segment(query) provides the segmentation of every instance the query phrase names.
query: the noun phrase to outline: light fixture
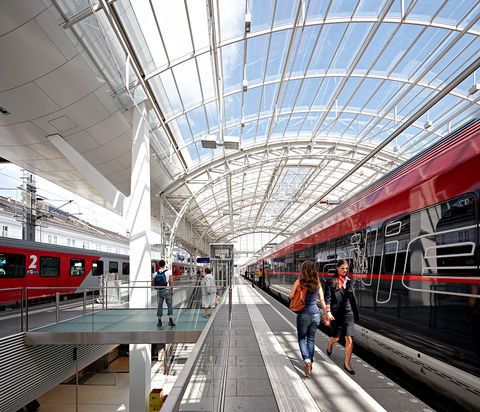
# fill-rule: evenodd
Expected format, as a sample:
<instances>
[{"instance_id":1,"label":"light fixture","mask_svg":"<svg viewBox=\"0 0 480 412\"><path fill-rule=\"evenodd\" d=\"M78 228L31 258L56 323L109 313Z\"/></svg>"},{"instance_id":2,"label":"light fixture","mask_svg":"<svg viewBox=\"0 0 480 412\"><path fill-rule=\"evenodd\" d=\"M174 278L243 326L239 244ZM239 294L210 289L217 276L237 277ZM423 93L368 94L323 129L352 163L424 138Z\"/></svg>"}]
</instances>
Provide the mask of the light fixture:
<instances>
[{"instance_id":1,"label":"light fixture","mask_svg":"<svg viewBox=\"0 0 480 412\"><path fill-rule=\"evenodd\" d=\"M341 203L341 200L332 200L328 199L326 200L321 200L317 203L322 204L333 205L337 205Z\"/></svg>"},{"instance_id":2,"label":"light fixture","mask_svg":"<svg viewBox=\"0 0 480 412\"><path fill-rule=\"evenodd\" d=\"M480 90L480 83L475 83L469 90L469 95L473 95L474 94Z\"/></svg>"},{"instance_id":3,"label":"light fixture","mask_svg":"<svg viewBox=\"0 0 480 412\"><path fill-rule=\"evenodd\" d=\"M251 15L250 13L246 13L245 16L245 32L246 34L250 33L251 27Z\"/></svg>"},{"instance_id":4,"label":"light fixture","mask_svg":"<svg viewBox=\"0 0 480 412\"><path fill-rule=\"evenodd\" d=\"M216 135L208 135L204 134L206 135L202 135L201 139L202 147L205 149L216 149L217 144L216 141Z\"/></svg>"},{"instance_id":5,"label":"light fixture","mask_svg":"<svg viewBox=\"0 0 480 412\"><path fill-rule=\"evenodd\" d=\"M223 146L225 149L229 149L236 150L239 148L239 137L237 136L224 136L223 141L224 141Z\"/></svg>"},{"instance_id":6,"label":"light fixture","mask_svg":"<svg viewBox=\"0 0 480 412\"><path fill-rule=\"evenodd\" d=\"M477 83L476 80L476 74L477 73L473 72L473 84L471 88L469 90L469 95L473 95L474 94L478 91L480 90L480 83Z\"/></svg>"},{"instance_id":7,"label":"light fixture","mask_svg":"<svg viewBox=\"0 0 480 412\"><path fill-rule=\"evenodd\" d=\"M239 150L239 136L223 136L223 143L219 143L216 139L216 135L202 135L201 142L203 148L208 149L216 149L218 145L223 147L228 150Z\"/></svg>"},{"instance_id":8,"label":"light fixture","mask_svg":"<svg viewBox=\"0 0 480 412\"><path fill-rule=\"evenodd\" d=\"M426 129L430 128L433 124L433 123L429 118L429 111L427 111L427 120L425 124L424 125L424 129Z\"/></svg>"}]
</instances>

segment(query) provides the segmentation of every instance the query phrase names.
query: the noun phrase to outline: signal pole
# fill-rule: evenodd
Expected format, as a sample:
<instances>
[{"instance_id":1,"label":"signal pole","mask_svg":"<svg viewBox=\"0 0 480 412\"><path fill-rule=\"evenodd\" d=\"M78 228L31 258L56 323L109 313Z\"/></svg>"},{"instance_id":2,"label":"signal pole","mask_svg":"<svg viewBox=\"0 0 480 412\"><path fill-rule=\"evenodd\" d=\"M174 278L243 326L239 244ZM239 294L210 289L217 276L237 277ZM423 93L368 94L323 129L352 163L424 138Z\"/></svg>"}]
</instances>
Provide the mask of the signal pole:
<instances>
[{"instance_id":1,"label":"signal pole","mask_svg":"<svg viewBox=\"0 0 480 412\"><path fill-rule=\"evenodd\" d=\"M22 179L23 183L22 192L23 216L22 224L22 240L35 241L35 232L37 216L37 193L35 175L24 169Z\"/></svg>"}]
</instances>

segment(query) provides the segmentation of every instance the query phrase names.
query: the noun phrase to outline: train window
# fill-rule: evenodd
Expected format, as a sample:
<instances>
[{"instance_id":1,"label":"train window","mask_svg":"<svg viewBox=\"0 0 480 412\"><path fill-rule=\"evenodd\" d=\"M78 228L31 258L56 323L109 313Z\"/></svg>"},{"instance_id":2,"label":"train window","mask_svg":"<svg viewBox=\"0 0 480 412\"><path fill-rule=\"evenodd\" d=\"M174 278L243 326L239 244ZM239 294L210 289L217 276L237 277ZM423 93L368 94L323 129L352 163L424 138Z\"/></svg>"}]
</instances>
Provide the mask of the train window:
<instances>
[{"instance_id":1,"label":"train window","mask_svg":"<svg viewBox=\"0 0 480 412\"><path fill-rule=\"evenodd\" d=\"M92 275L95 276L99 276L103 275L104 271L104 262L100 260L95 260L93 261L92 262Z\"/></svg>"},{"instance_id":2,"label":"train window","mask_svg":"<svg viewBox=\"0 0 480 412\"><path fill-rule=\"evenodd\" d=\"M73 258L71 259L70 260L70 275L73 276L84 276L85 272L85 263L84 259L79 259Z\"/></svg>"},{"instance_id":3,"label":"train window","mask_svg":"<svg viewBox=\"0 0 480 412\"><path fill-rule=\"evenodd\" d=\"M323 243L318 246L317 251L316 261L317 265L317 270L321 273L335 273L336 260L335 249L335 239Z\"/></svg>"},{"instance_id":4,"label":"train window","mask_svg":"<svg viewBox=\"0 0 480 412\"><path fill-rule=\"evenodd\" d=\"M409 266L405 266L405 262L407 254L407 250L410 239L410 215L405 215L385 223L385 237L383 261L384 273L389 274L395 274L410 273Z\"/></svg>"},{"instance_id":5,"label":"train window","mask_svg":"<svg viewBox=\"0 0 480 412\"><path fill-rule=\"evenodd\" d=\"M351 272L353 268L354 246L352 243L352 234L340 237L335 239L336 251L336 260L343 259L347 260L350 267Z\"/></svg>"},{"instance_id":6,"label":"train window","mask_svg":"<svg viewBox=\"0 0 480 412\"><path fill-rule=\"evenodd\" d=\"M51 256L40 256L40 277L60 277L60 258Z\"/></svg>"},{"instance_id":7,"label":"train window","mask_svg":"<svg viewBox=\"0 0 480 412\"><path fill-rule=\"evenodd\" d=\"M0 253L0 279L9 278L18 278L25 277L25 255L19 254Z\"/></svg>"},{"instance_id":8,"label":"train window","mask_svg":"<svg viewBox=\"0 0 480 412\"><path fill-rule=\"evenodd\" d=\"M122 265L122 274L125 275L129 275L129 262L123 262Z\"/></svg>"},{"instance_id":9,"label":"train window","mask_svg":"<svg viewBox=\"0 0 480 412\"><path fill-rule=\"evenodd\" d=\"M475 215L476 201L472 194L467 194L420 211L415 213L415 233L412 233L412 240L409 247L409 256L412 268L416 273L424 275L438 274L451 275L473 275L478 268L477 235L476 219Z\"/></svg>"},{"instance_id":10,"label":"train window","mask_svg":"<svg viewBox=\"0 0 480 412\"><path fill-rule=\"evenodd\" d=\"M118 273L118 270L119 266L118 262L113 261L109 261L109 273Z\"/></svg>"},{"instance_id":11,"label":"train window","mask_svg":"<svg viewBox=\"0 0 480 412\"><path fill-rule=\"evenodd\" d=\"M400 234L401 230L402 222L400 221L395 221L397 222L393 222L386 225L385 230L385 237L388 237Z\"/></svg>"}]
</instances>

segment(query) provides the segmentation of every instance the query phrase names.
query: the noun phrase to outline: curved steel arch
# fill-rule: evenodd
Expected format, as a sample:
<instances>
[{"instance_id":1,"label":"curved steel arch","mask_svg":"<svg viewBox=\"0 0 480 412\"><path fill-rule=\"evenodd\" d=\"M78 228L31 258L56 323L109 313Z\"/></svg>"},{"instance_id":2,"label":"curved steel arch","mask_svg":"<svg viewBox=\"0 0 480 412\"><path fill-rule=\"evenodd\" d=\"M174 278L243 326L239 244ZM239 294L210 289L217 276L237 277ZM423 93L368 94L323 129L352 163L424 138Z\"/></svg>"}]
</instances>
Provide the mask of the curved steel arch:
<instances>
[{"instance_id":1,"label":"curved steel arch","mask_svg":"<svg viewBox=\"0 0 480 412\"><path fill-rule=\"evenodd\" d=\"M345 163L356 164L358 159L353 159L350 157L344 156L340 156L329 155L325 156L312 156L312 158L316 158L329 161L333 160L338 161ZM213 207L204 211L203 212L203 216L207 217L212 214L219 209L226 208L228 205L228 201L226 201L218 206ZM373 170L377 173L386 173L389 169L381 165L367 165L366 168ZM198 207L200 207L204 204L210 203L211 196L210 196L203 199L198 203ZM292 156L288 156L288 160L293 159L303 159L306 157L300 155ZM250 196L240 195L242 200L249 199L255 196L253 192ZM237 173L242 173L244 172L235 170L231 172L233 177ZM281 161L278 159L271 159L269 163L275 163ZM235 204L239 203L232 196L232 202ZM252 168L261 168L261 166L252 165L254 166L249 166ZM315 166L302 165L302 167L310 167L315 168ZM228 186L223 190L228 193ZM250 203L249 207L258 203ZM248 185L243 185L242 188L249 187ZM234 207L233 212L238 211ZM332 169L336 169L335 167L331 167ZM251 183L251 185L255 185L255 183ZM214 194L218 195L218 191ZM265 203L263 202L257 202L260 203Z\"/></svg>"},{"instance_id":2,"label":"curved steel arch","mask_svg":"<svg viewBox=\"0 0 480 412\"><path fill-rule=\"evenodd\" d=\"M222 180L227 176L231 176L237 173L242 173L252 166L247 164L246 166L240 167L238 169L226 171L221 175L215 179L206 184L195 193L191 195L189 199L185 202L178 214L174 223L172 227L171 232L170 238L168 244L168 251L173 250L173 244L175 237L175 232L179 224L191 202L201 193ZM268 159L264 160L264 163L278 163L283 160L292 158L292 154L285 154L285 152L282 156L272 159ZM392 160L396 159L398 162L398 156L391 154ZM185 182L175 183L180 187ZM264 152L268 149L264 146L261 150ZM221 163L227 162L225 158L223 158ZM166 195L165 190L162 193L162 195ZM172 191L172 185L170 185L170 191ZM242 157L245 157L245 154L242 154ZM285 144L283 142L283 147ZM383 152L382 156L385 154ZM186 178L184 176L184 181ZM203 238L203 235L200 237Z\"/></svg>"},{"instance_id":3,"label":"curved steel arch","mask_svg":"<svg viewBox=\"0 0 480 412\"><path fill-rule=\"evenodd\" d=\"M368 154L376 145L369 143L358 144L354 141L348 141L344 140L340 141L333 139L317 141L313 143L307 138L303 138L292 141L273 141L268 144L262 143L256 144L225 155L219 154L207 164L198 165L198 166L184 174L181 179L171 182L161 190L160 194L169 194L185 184L199 177L209 170L230 163L238 162L245 158L259 156L268 151L283 151L286 147L290 150L297 148L306 148L310 145L314 144L317 148L320 147L328 150L334 147L339 150L354 150ZM399 161L399 155L394 152L385 151L380 154L386 161ZM407 156L402 159L406 160Z\"/></svg>"}]
</instances>

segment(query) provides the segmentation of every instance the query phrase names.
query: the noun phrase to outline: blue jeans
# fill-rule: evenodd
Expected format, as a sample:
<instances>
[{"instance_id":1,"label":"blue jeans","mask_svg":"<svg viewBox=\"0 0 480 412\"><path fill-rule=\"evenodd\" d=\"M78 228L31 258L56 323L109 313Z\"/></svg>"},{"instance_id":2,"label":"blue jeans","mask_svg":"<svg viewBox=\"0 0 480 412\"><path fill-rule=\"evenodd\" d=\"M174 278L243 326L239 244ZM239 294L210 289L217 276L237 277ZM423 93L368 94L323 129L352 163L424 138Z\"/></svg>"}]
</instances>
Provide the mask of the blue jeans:
<instances>
[{"instance_id":1,"label":"blue jeans","mask_svg":"<svg viewBox=\"0 0 480 412\"><path fill-rule=\"evenodd\" d=\"M168 315L173 315L172 296L171 291L168 289L164 289L166 290L161 290L157 292L158 297L158 301L157 316L161 317L163 314L163 305L165 299L167 304L168 310Z\"/></svg>"},{"instance_id":2,"label":"blue jeans","mask_svg":"<svg viewBox=\"0 0 480 412\"><path fill-rule=\"evenodd\" d=\"M320 323L320 313L309 313L305 314L297 314L297 332L299 345L301 353L303 359L305 364L313 363L314 350L315 346L315 334Z\"/></svg>"}]
</instances>

